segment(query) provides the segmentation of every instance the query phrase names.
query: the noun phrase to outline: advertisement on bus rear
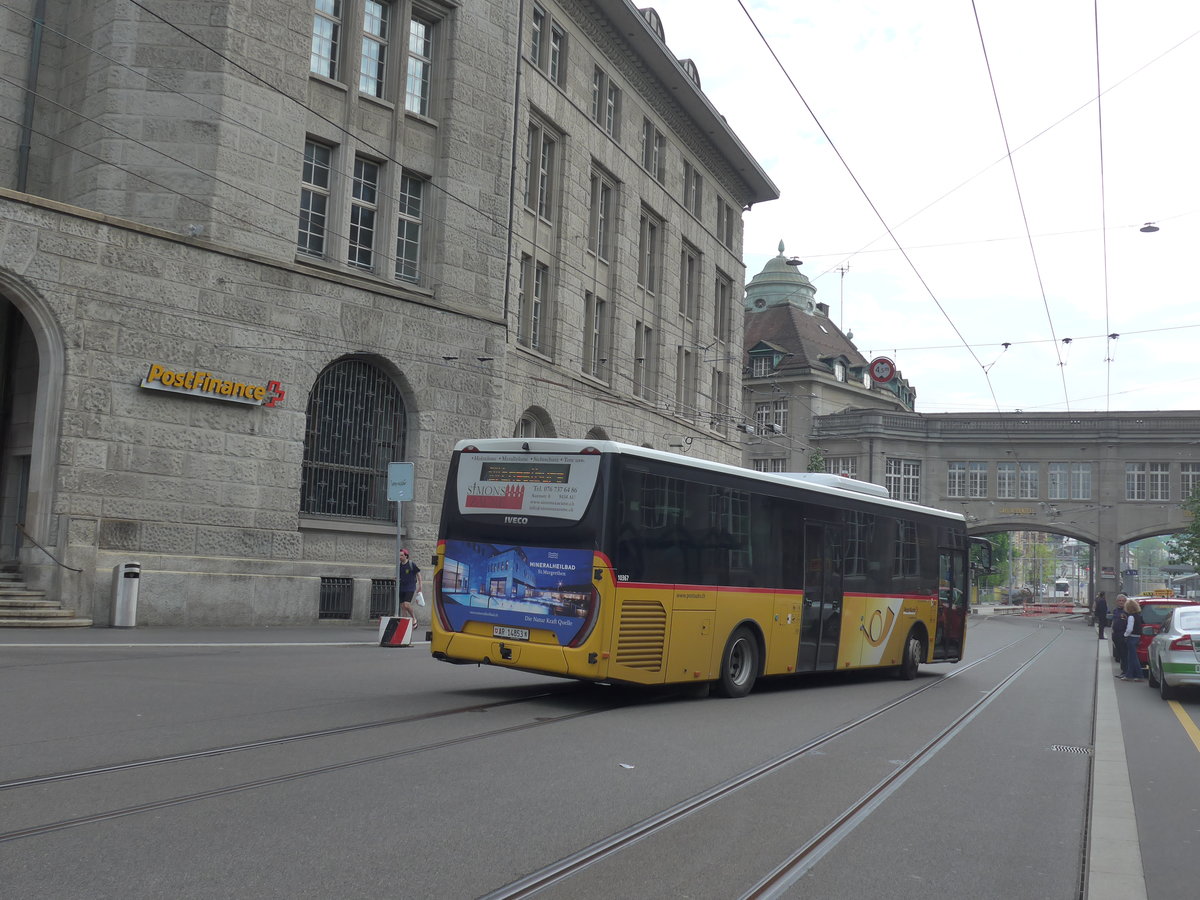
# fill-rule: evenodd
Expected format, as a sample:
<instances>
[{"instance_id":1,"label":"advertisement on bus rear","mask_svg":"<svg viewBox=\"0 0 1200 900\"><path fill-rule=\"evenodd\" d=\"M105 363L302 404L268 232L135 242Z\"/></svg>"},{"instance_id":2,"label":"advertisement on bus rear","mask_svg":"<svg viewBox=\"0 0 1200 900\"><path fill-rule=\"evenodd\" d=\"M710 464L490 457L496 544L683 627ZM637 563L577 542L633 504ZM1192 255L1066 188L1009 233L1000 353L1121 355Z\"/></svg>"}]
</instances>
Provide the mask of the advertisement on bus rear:
<instances>
[{"instance_id":1,"label":"advertisement on bus rear","mask_svg":"<svg viewBox=\"0 0 1200 900\"><path fill-rule=\"evenodd\" d=\"M583 517L596 485L600 457L596 455L564 454L527 454L465 453L460 455L457 487L460 513L464 515L503 515L511 519L520 516L550 518L577 521Z\"/></svg>"},{"instance_id":2,"label":"advertisement on bus rear","mask_svg":"<svg viewBox=\"0 0 1200 900\"><path fill-rule=\"evenodd\" d=\"M460 632L468 621L491 623L494 637L528 640L530 629L550 630L564 646L577 636L591 615L594 598L591 581L592 551L484 543L476 541L446 540L440 593L441 609L453 630Z\"/></svg>"}]
</instances>

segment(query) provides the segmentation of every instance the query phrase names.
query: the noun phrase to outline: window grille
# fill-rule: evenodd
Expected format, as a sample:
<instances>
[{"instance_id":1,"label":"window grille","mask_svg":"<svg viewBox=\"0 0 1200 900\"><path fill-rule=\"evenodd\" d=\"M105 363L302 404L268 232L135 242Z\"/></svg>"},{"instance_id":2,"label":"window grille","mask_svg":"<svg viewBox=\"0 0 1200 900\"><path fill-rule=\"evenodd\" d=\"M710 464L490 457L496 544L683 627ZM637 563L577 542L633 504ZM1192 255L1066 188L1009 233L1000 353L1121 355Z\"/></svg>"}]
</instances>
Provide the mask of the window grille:
<instances>
[{"instance_id":1,"label":"window grille","mask_svg":"<svg viewBox=\"0 0 1200 900\"><path fill-rule=\"evenodd\" d=\"M374 619L392 615L395 610L395 579L372 579L369 618Z\"/></svg>"},{"instance_id":2,"label":"window grille","mask_svg":"<svg viewBox=\"0 0 1200 900\"><path fill-rule=\"evenodd\" d=\"M347 620L351 618L353 595L353 579L346 577L321 577L320 588L319 619L338 619Z\"/></svg>"},{"instance_id":3,"label":"window grille","mask_svg":"<svg viewBox=\"0 0 1200 900\"><path fill-rule=\"evenodd\" d=\"M396 504L387 500L387 464L405 459L406 412L397 387L383 371L365 359L349 358L334 363L319 375L308 402L303 469L301 513L334 518L355 518L386 522L396 522Z\"/></svg>"}]
</instances>

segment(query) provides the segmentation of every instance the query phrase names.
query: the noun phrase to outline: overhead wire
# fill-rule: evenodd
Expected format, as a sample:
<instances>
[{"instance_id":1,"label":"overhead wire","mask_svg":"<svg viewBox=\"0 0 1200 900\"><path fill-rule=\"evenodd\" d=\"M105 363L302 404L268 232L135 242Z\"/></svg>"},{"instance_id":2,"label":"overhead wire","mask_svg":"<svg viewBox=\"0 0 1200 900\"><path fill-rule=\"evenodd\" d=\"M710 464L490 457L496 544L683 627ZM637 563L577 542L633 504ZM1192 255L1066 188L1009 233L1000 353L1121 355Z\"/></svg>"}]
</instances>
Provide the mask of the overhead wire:
<instances>
[{"instance_id":1,"label":"overhead wire","mask_svg":"<svg viewBox=\"0 0 1200 900\"><path fill-rule=\"evenodd\" d=\"M984 365L965 338L957 325L917 267L906 249L863 185L829 133L795 82L790 73L742 0L736 1L792 90L801 102L854 184L901 254L913 274L951 329L960 339L961 344L983 372L985 381L999 410L999 403L993 386L984 369Z\"/></svg>"},{"instance_id":2,"label":"overhead wire","mask_svg":"<svg viewBox=\"0 0 1200 900\"><path fill-rule=\"evenodd\" d=\"M1028 217L1003 113L977 7L976 0L972 0L972 7L984 62L1010 169L1015 193L1023 223L1038 287L1051 336L1055 338L1055 349L1058 360L1064 400L1069 411L1070 401L1064 368L1065 364L1059 351L1053 318L1046 292L1039 262L1029 223Z\"/></svg>"},{"instance_id":3,"label":"overhead wire","mask_svg":"<svg viewBox=\"0 0 1200 900\"><path fill-rule=\"evenodd\" d=\"M1111 332L1107 232L1107 207L1105 183L1105 146L1103 120L1103 92L1101 88L1100 16L1098 0L1093 0L1093 19L1094 25L1097 122L1102 254L1105 330L1106 334ZM1106 412L1110 407L1112 362L1111 341L1115 339L1109 334L1105 357L1105 406Z\"/></svg>"}]
</instances>

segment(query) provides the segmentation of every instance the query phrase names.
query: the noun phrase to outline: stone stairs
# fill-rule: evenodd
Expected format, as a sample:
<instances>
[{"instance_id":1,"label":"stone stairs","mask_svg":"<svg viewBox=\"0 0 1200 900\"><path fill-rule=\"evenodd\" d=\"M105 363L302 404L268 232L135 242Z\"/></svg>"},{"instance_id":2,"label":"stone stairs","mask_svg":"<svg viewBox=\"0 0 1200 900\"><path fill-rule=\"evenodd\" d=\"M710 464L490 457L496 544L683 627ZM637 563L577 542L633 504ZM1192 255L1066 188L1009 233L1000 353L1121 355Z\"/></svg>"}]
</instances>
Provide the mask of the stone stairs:
<instances>
[{"instance_id":1,"label":"stone stairs","mask_svg":"<svg viewBox=\"0 0 1200 900\"><path fill-rule=\"evenodd\" d=\"M92 618L78 617L74 609L64 609L61 602L46 599L44 591L30 589L24 583L19 572L9 571L0 571L0 628L86 627L93 625Z\"/></svg>"}]
</instances>

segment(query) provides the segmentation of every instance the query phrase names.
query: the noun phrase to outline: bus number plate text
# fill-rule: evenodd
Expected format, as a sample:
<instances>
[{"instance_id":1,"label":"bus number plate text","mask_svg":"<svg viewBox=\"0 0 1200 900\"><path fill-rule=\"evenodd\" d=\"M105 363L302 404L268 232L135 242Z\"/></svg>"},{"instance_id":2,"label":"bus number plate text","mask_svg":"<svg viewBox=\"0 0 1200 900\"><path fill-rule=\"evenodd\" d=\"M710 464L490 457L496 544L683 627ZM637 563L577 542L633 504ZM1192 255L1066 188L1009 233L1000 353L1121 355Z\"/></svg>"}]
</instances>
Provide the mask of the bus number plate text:
<instances>
[{"instance_id":1,"label":"bus number plate text","mask_svg":"<svg viewBox=\"0 0 1200 900\"><path fill-rule=\"evenodd\" d=\"M530 634L529 629L495 625L493 632L494 637L501 638L506 638L525 641L529 640Z\"/></svg>"}]
</instances>

